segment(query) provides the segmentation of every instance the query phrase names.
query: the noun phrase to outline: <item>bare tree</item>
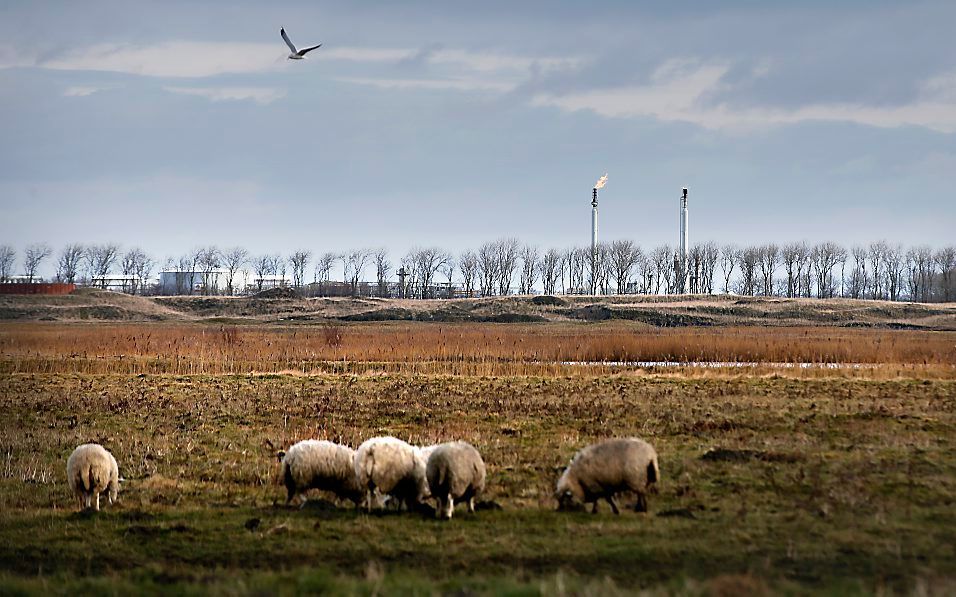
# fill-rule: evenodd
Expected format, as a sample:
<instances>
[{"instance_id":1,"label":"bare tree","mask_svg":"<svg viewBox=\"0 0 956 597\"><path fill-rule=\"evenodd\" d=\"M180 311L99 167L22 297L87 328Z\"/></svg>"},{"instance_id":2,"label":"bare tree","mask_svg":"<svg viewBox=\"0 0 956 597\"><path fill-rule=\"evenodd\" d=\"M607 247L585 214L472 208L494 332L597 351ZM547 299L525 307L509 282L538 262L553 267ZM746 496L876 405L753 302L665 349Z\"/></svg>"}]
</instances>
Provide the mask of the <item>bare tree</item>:
<instances>
[{"instance_id":1,"label":"bare tree","mask_svg":"<svg viewBox=\"0 0 956 597\"><path fill-rule=\"evenodd\" d=\"M141 294L145 294L146 288L146 280L149 279L151 272L155 264L154 260L144 252L140 252L139 259L135 262L133 273L136 279Z\"/></svg>"},{"instance_id":2,"label":"bare tree","mask_svg":"<svg viewBox=\"0 0 956 597\"><path fill-rule=\"evenodd\" d=\"M481 287L481 294L484 296L490 296L494 294L495 290L495 283L498 278L498 274L499 264L496 256L497 252L497 247L495 242L486 242L478 249L478 271Z\"/></svg>"},{"instance_id":3,"label":"bare tree","mask_svg":"<svg viewBox=\"0 0 956 597\"><path fill-rule=\"evenodd\" d=\"M315 268L315 278L318 283L326 284L331 281L331 271L335 263L339 258L339 254L332 252L326 252L319 256Z\"/></svg>"},{"instance_id":4,"label":"bare tree","mask_svg":"<svg viewBox=\"0 0 956 597\"><path fill-rule=\"evenodd\" d=\"M463 290L466 296L471 297L475 289L475 282L478 275L479 265L479 260L477 254L473 251L470 250L463 252L459 259L459 268L462 278Z\"/></svg>"},{"instance_id":5,"label":"bare tree","mask_svg":"<svg viewBox=\"0 0 956 597\"><path fill-rule=\"evenodd\" d=\"M671 248L667 245L660 245L652 250L649 257L654 269L654 289L653 294L660 294L663 282L666 293L670 277L670 270Z\"/></svg>"},{"instance_id":6,"label":"bare tree","mask_svg":"<svg viewBox=\"0 0 956 597\"><path fill-rule=\"evenodd\" d=\"M740 287L740 293L746 295L752 296L756 295L758 282L757 275L757 269L761 260L761 249L758 247L750 246L740 250L738 260L741 272Z\"/></svg>"},{"instance_id":7,"label":"bare tree","mask_svg":"<svg viewBox=\"0 0 956 597\"><path fill-rule=\"evenodd\" d=\"M951 301L954 296L954 291L953 284L956 267L956 246L950 245L937 250L932 259L940 269L941 291L942 300L946 302Z\"/></svg>"},{"instance_id":8,"label":"bare tree","mask_svg":"<svg viewBox=\"0 0 956 597\"><path fill-rule=\"evenodd\" d=\"M520 294L526 295L531 293L534 284L538 276L540 265L540 255L537 247L530 245L524 245L520 250L520 257L522 261L521 273L519 278Z\"/></svg>"},{"instance_id":9,"label":"bare tree","mask_svg":"<svg viewBox=\"0 0 956 597\"><path fill-rule=\"evenodd\" d=\"M79 244L73 243L65 246L60 252L57 267L57 280L66 283L71 284L75 283L84 250L83 246Z\"/></svg>"},{"instance_id":10,"label":"bare tree","mask_svg":"<svg viewBox=\"0 0 956 597\"><path fill-rule=\"evenodd\" d=\"M257 290L261 292L263 288L263 284L265 276L269 275L273 269L273 256L269 255L261 255L254 258L251 264L256 277Z\"/></svg>"},{"instance_id":11,"label":"bare tree","mask_svg":"<svg viewBox=\"0 0 956 597\"><path fill-rule=\"evenodd\" d=\"M45 243L36 243L28 246L25 251L24 260L24 268L28 281L32 283L40 264L52 253L51 247Z\"/></svg>"},{"instance_id":12,"label":"bare tree","mask_svg":"<svg viewBox=\"0 0 956 597\"><path fill-rule=\"evenodd\" d=\"M13 270L16 259L16 251L11 245L2 245L0 248L0 282L4 282L10 278L13 274Z\"/></svg>"},{"instance_id":13,"label":"bare tree","mask_svg":"<svg viewBox=\"0 0 956 597\"><path fill-rule=\"evenodd\" d=\"M832 242L824 242L816 245L812 250L812 263L816 273L817 293L818 298L831 298L835 296L836 288L833 277L833 271L836 265L845 258L846 250L842 247Z\"/></svg>"},{"instance_id":14,"label":"bare tree","mask_svg":"<svg viewBox=\"0 0 956 597\"><path fill-rule=\"evenodd\" d=\"M808 298L812 296L812 276L811 272L812 266L812 249L807 243L803 242L799 247L796 270L798 274L797 278L798 282L796 290L795 296L802 296ZM845 249L841 252L842 258L841 264L845 263L845 258L846 252ZM841 283L843 279L842 270L841 272Z\"/></svg>"},{"instance_id":15,"label":"bare tree","mask_svg":"<svg viewBox=\"0 0 956 597\"><path fill-rule=\"evenodd\" d=\"M854 261L848 292L852 298L865 298L867 289L869 284L866 264L867 252L866 248L859 246L855 246L850 250Z\"/></svg>"},{"instance_id":16,"label":"bare tree","mask_svg":"<svg viewBox=\"0 0 956 597\"><path fill-rule=\"evenodd\" d=\"M549 295L555 294L557 280L563 269L565 257L564 252L552 248L545 253L542 259L542 278L544 294Z\"/></svg>"},{"instance_id":17,"label":"bare tree","mask_svg":"<svg viewBox=\"0 0 956 597\"><path fill-rule=\"evenodd\" d=\"M231 296L235 294L234 283L236 273L246 264L249 258L249 254L246 249L239 247L234 247L223 252L222 256L227 275L226 282L226 293Z\"/></svg>"},{"instance_id":18,"label":"bare tree","mask_svg":"<svg viewBox=\"0 0 956 597\"><path fill-rule=\"evenodd\" d=\"M108 244L92 245L86 247L84 257L87 263L89 273L91 279L91 283L95 284L96 279L99 279L103 288L106 288L106 278L113 267L119 254L119 245L106 243Z\"/></svg>"},{"instance_id":19,"label":"bare tree","mask_svg":"<svg viewBox=\"0 0 956 597\"><path fill-rule=\"evenodd\" d=\"M609 251L610 262L613 268L613 273L616 284L616 290L617 294L625 294L634 268L638 262L642 254L640 248L636 246L634 242L630 240L616 240L611 243Z\"/></svg>"},{"instance_id":20,"label":"bare tree","mask_svg":"<svg viewBox=\"0 0 956 597\"><path fill-rule=\"evenodd\" d=\"M357 296L358 292L358 285L364 270L371 256L371 252L366 249L353 249L342 255L343 265L343 271L345 279L345 283L350 287L350 292L352 296Z\"/></svg>"},{"instance_id":21,"label":"bare tree","mask_svg":"<svg viewBox=\"0 0 956 597\"><path fill-rule=\"evenodd\" d=\"M886 299L885 284L885 259L888 246L887 241L878 241L870 244L868 251L868 256L870 263L872 294L872 298L877 299Z\"/></svg>"},{"instance_id":22,"label":"bare tree","mask_svg":"<svg viewBox=\"0 0 956 597\"><path fill-rule=\"evenodd\" d=\"M759 248L759 263L763 284L763 295L768 296L773 295L773 276L778 265L779 255L779 249L776 244L770 243Z\"/></svg>"},{"instance_id":23,"label":"bare tree","mask_svg":"<svg viewBox=\"0 0 956 597\"><path fill-rule=\"evenodd\" d=\"M451 254L446 252L445 255L446 259L439 267L439 271L446 277L446 292L449 299L454 297L453 290L453 281L454 273L457 269L457 265L454 258Z\"/></svg>"},{"instance_id":24,"label":"bare tree","mask_svg":"<svg viewBox=\"0 0 956 597\"><path fill-rule=\"evenodd\" d=\"M568 258L569 280L570 292L575 293L582 293L586 292L586 281L587 277L588 263L591 259L591 251L590 247L581 247L572 249L569 253Z\"/></svg>"},{"instance_id":25,"label":"bare tree","mask_svg":"<svg viewBox=\"0 0 956 597\"><path fill-rule=\"evenodd\" d=\"M408 255L412 270L413 287L417 298L431 298L434 285L434 275L452 258L449 254L436 247L412 249Z\"/></svg>"},{"instance_id":26,"label":"bare tree","mask_svg":"<svg viewBox=\"0 0 956 597\"><path fill-rule=\"evenodd\" d=\"M299 288L304 284L304 278L306 266L311 256L311 251L305 249L301 249L296 251L290 256L289 261L292 267L293 277L293 283L294 287Z\"/></svg>"},{"instance_id":27,"label":"bare tree","mask_svg":"<svg viewBox=\"0 0 956 597\"><path fill-rule=\"evenodd\" d=\"M914 263L916 268L917 290L915 300L922 302L928 302L931 298L932 282L934 275L935 264L933 258L933 252L930 246L923 245L915 248L914 259Z\"/></svg>"},{"instance_id":28,"label":"bare tree","mask_svg":"<svg viewBox=\"0 0 956 597\"><path fill-rule=\"evenodd\" d=\"M717 262L719 258L720 251L716 243L709 241L700 245L701 255L701 267L699 285L699 291L709 294L713 292L713 281Z\"/></svg>"},{"instance_id":29,"label":"bare tree","mask_svg":"<svg viewBox=\"0 0 956 597\"><path fill-rule=\"evenodd\" d=\"M209 246L201 249L196 263L200 267L202 275L202 289L204 295L211 295L215 290L216 286L213 282L212 277L213 272L219 268L221 264L221 254L219 250L216 246Z\"/></svg>"},{"instance_id":30,"label":"bare tree","mask_svg":"<svg viewBox=\"0 0 956 597\"><path fill-rule=\"evenodd\" d=\"M719 261L721 268L724 284L723 293L730 293L730 282L735 266L739 261L739 255L740 251L738 247L732 244L725 244L720 249L720 256Z\"/></svg>"},{"instance_id":31,"label":"bare tree","mask_svg":"<svg viewBox=\"0 0 956 597\"><path fill-rule=\"evenodd\" d=\"M790 243L786 244L781 247L780 256L787 278L787 284L786 297L793 298L799 295L799 290L800 272L799 267L800 263L800 257L804 243Z\"/></svg>"},{"instance_id":32,"label":"bare tree","mask_svg":"<svg viewBox=\"0 0 956 597\"><path fill-rule=\"evenodd\" d=\"M884 256L886 279L886 289L889 300L895 301L899 300L904 286L904 278L906 267L905 253L902 244L897 244L893 245L887 245L887 249Z\"/></svg>"},{"instance_id":33,"label":"bare tree","mask_svg":"<svg viewBox=\"0 0 956 597\"><path fill-rule=\"evenodd\" d=\"M386 248L382 247L375 250L373 254L373 258L376 271L376 277L378 293L378 297L387 297L389 293L388 288L388 280L391 268L391 264L388 257L388 252Z\"/></svg>"},{"instance_id":34,"label":"bare tree","mask_svg":"<svg viewBox=\"0 0 956 597\"><path fill-rule=\"evenodd\" d=\"M503 296L509 294L514 274L517 269L518 265L520 242L515 238L511 237L498 240L495 244L495 258L497 262L498 284L498 294Z\"/></svg>"},{"instance_id":35,"label":"bare tree","mask_svg":"<svg viewBox=\"0 0 956 597\"><path fill-rule=\"evenodd\" d=\"M124 277L123 282L123 292L136 294L139 284L136 274L139 267L140 263L148 259L146 255L139 247L128 249L122 257L120 262L121 266L121 270Z\"/></svg>"}]
</instances>

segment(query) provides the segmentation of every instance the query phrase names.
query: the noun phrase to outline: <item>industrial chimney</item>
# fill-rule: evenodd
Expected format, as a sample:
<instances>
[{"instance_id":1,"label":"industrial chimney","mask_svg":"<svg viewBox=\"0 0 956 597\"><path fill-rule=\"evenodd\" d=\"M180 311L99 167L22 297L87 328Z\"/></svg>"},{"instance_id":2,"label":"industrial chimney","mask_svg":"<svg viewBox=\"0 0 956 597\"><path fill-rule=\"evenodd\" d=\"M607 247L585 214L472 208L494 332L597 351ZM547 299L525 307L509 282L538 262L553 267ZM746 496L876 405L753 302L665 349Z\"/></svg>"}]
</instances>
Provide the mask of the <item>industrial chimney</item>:
<instances>
[{"instance_id":1,"label":"industrial chimney","mask_svg":"<svg viewBox=\"0 0 956 597\"><path fill-rule=\"evenodd\" d=\"M591 251L592 260L596 260L598 248L598 190L602 188L606 185L608 177L606 171L596 182L592 190L592 228Z\"/></svg>"},{"instance_id":2,"label":"industrial chimney","mask_svg":"<svg viewBox=\"0 0 956 597\"><path fill-rule=\"evenodd\" d=\"M683 281L683 292L689 292L689 254L688 231L688 207L687 203L688 195L688 188L682 188L682 194L680 204L680 252Z\"/></svg>"}]
</instances>

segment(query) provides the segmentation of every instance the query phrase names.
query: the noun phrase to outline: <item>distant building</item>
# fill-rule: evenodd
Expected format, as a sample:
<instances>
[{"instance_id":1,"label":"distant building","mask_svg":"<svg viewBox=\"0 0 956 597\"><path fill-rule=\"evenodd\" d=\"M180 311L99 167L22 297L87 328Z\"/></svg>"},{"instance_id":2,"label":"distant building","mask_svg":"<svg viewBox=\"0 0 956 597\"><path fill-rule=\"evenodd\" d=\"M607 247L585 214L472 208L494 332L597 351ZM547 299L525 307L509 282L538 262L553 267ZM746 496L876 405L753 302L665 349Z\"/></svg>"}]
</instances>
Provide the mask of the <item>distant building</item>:
<instances>
[{"instance_id":1,"label":"distant building","mask_svg":"<svg viewBox=\"0 0 956 597\"><path fill-rule=\"evenodd\" d=\"M216 269L209 272L195 271L163 270L159 274L157 293L167 295L200 294L222 295L228 293L229 272L225 269ZM236 295L247 294L278 287L291 287L293 282L291 278L278 275L264 275L260 277L250 270L246 269L235 270L232 281L232 293Z\"/></svg>"}]
</instances>

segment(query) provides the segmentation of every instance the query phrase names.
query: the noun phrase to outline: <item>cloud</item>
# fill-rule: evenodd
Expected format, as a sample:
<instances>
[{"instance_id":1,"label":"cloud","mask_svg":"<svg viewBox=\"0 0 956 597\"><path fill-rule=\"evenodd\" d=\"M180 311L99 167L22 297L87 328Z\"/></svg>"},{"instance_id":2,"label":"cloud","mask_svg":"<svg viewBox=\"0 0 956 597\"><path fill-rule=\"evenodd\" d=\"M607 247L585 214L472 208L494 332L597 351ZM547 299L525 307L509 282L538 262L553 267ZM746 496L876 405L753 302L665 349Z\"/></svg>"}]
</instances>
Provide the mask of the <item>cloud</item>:
<instances>
[{"instance_id":1,"label":"cloud","mask_svg":"<svg viewBox=\"0 0 956 597\"><path fill-rule=\"evenodd\" d=\"M202 97L214 102L221 101L232 101L251 100L261 105L265 105L282 98L286 96L286 90L258 87L163 87L167 92Z\"/></svg>"},{"instance_id":2,"label":"cloud","mask_svg":"<svg viewBox=\"0 0 956 597\"><path fill-rule=\"evenodd\" d=\"M413 66L416 77L400 77L391 76L373 77L338 77L338 81L387 89L412 89L497 92L503 93L511 92L532 77L552 70L570 68L580 63L580 58L537 58L502 54L443 49L438 47L430 47L416 51L395 51L394 56L402 55L399 66Z\"/></svg>"},{"instance_id":3,"label":"cloud","mask_svg":"<svg viewBox=\"0 0 956 597\"><path fill-rule=\"evenodd\" d=\"M84 86L73 86L66 89L63 93L63 97L85 97L104 90L109 89L106 87Z\"/></svg>"},{"instance_id":4,"label":"cloud","mask_svg":"<svg viewBox=\"0 0 956 597\"><path fill-rule=\"evenodd\" d=\"M36 61L34 65L44 69L75 71L105 71L157 77L205 77L219 74L261 72L278 69L282 64L278 59L281 52L280 48L273 44L237 43L214 43L176 41L144 46L109 44L100 44L71 51L59 57Z\"/></svg>"},{"instance_id":5,"label":"cloud","mask_svg":"<svg viewBox=\"0 0 956 597\"><path fill-rule=\"evenodd\" d=\"M277 44L174 41L148 45L114 44L99 44L75 49L53 57L43 58L26 56L9 47L0 47L0 68L29 67L67 71L102 71L156 77L199 78L225 74L261 73L280 70L286 67L286 50L280 39ZM323 48L320 53L310 55L309 59L334 60L375 63L400 61L413 53L411 49L343 47L329 50Z\"/></svg>"},{"instance_id":6,"label":"cloud","mask_svg":"<svg viewBox=\"0 0 956 597\"><path fill-rule=\"evenodd\" d=\"M414 89L437 90L477 91L507 92L514 88L514 85L498 81L465 78L457 79L406 79L359 77L345 77L335 79L342 82L360 85L364 85L387 89Z\"/></svg>"},{"instance_id":7,"label":"cloud","mask_svg":"<svg viewBox=\"0 0 956 597\"><path fill-rule=\"evenodd\" d=\"M812 121L848 122L883 128L918 126L945 133L956 133L956 74L945 74L926 80L919 95L913 102L894 106L868 105L864 103L831 103L811 104L790 108L738 105L723 99L733 91L733 85L725 80L731 66L724 64L711 64L688 60L671 59L658 67L647 84L626 86L565 94L539 93L532 97L532 104L538 106L552 106L568 111L588 110L609 118L655 118L659 120L692 123L708 129L749 130ZM770 68L769 64L762 64L754 76L765 76Z\"/></svg>"}]
</instances>

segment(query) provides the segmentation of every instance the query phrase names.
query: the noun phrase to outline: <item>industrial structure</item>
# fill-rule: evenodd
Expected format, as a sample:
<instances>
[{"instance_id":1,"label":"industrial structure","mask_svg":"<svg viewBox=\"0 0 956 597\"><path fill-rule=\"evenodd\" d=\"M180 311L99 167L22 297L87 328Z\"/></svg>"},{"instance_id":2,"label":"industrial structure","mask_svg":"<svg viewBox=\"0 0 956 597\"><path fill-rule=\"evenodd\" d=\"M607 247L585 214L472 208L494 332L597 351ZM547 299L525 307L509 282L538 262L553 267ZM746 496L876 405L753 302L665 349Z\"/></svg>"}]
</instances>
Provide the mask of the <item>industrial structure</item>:
<instances>
[{"instance_id":1,"label":"industrial structure","mask_svg":"<svg viewBox=\"0 0 956 597\"><path fill-rule=\"evenodd\" d=\"M683 280L682 285L682 292L689 292L689 254L688 231L688 190L685 186L682 190L680 204L680 274Z\"/></svg>"}]
</instances>

